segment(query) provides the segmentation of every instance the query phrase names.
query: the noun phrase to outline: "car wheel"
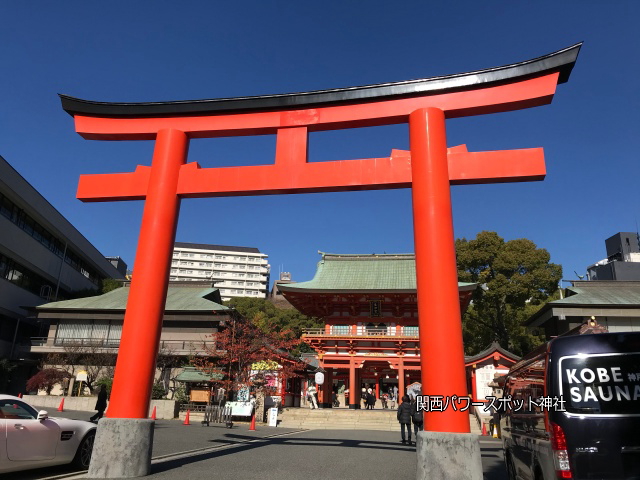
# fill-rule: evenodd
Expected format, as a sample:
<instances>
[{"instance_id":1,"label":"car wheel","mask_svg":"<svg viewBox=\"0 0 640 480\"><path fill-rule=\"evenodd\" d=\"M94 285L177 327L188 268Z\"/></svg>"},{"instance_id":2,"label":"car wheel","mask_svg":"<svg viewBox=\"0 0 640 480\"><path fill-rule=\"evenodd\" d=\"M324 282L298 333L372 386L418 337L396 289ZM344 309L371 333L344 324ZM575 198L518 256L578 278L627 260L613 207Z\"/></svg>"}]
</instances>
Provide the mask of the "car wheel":
<instances>
[{"instance_id":1,"label":"car wheel","mask_svg":"<svg viewBox=\"0 0 640 480\"><path fill-rule=\"evenodd\" d=\"M509 480L517 480L517 478L513 461L510 454L507 454L505 463L506 463L507 474Z\"/></svg>"},{"instance_id":2,"label":"car wheel","mask_svg":"<svg viewBox=\"0 0 640 480\"><path fill-rule=\"evenodd\" d=\"M93 449L94 442L95 436L95 431L94 431L87 434L83 439L79 446L73 461L74 466L78 468L84 470L88 470L89 466Z\"/></svg>"}]
</instances>

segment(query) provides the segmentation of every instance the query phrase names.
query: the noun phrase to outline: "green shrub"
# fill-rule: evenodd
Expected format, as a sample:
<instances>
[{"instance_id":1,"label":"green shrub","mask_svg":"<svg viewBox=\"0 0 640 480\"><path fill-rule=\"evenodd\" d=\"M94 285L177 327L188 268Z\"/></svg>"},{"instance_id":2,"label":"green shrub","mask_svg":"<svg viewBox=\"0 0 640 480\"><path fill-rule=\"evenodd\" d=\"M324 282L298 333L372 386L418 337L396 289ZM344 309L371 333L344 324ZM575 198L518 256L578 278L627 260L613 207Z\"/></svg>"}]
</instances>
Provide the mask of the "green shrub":
<instances>
[{"instance_id":1,"label":"green shrub","mask_svg":"<svg viewBox=\"0 0 640 480\"><path fill-rule=\"evenodd\" d=\"M153 384L152 391L152 399L157 400L165 398L166 392L163 383L157 382Z\"/></svg>"},{"instance_id":2,"label":"green shrub","mask_svg":"<svg viewBox=\"0 0 640 480\"><path fill-rule=\"evenodd\" d=\"M105 385L109 396L111 393L113 383L113 379L109 377L103 377L99 379L94 383L95 387L93 391L99 391L101 385Z\"/></svg>"},{"instance_id":3,"label":"green shrub","mask_svg":"<svg viewBox=\"0 0 640 480\"><path fill-rule=\"evenodd\" d=\"M173 398L176 402L181 403L188 403L189 399L184 386L183 384L175 389Z\"/></svg>"}]
</instances>

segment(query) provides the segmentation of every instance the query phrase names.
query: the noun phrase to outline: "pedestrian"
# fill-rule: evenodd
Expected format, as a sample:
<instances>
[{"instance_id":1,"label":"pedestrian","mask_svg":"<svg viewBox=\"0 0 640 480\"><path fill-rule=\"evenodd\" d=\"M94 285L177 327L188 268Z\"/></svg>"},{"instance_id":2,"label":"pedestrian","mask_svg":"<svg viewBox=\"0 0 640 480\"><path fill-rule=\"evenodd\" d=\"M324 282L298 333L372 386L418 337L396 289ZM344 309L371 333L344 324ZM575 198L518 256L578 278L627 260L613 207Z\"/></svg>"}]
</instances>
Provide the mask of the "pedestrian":
<instances>
[{"instance_id":1,"label":"pedestrian","mask_svg":"<svg viewBox=\"0 0 640 480\"><path fill-rule=\"evenodd\" d=\"M388 408L388 404L389 396L386 392L381 396L381 400L383 409L387 409Z\"/></svg>"},{"instance_id":2,"label":"pedestrian","mask_svg":"<svg viewBox=\"0 0 640 480\"><path fill-rule=\"evenodd\" d=\"M107 407L107 392L106 385L102 384L100 389L95 407L95 409L98 412L90 418L91 422L97 423L100 418L102 418Z\"/></svg>"},{"instance_id":3,"label":"pedestrian","mask_svg":"<svg viewBox=\"0 0 640 480\"><path fill-rule=\"evenodd\" d=\"M361 396L362 408L366 409L368 404L367 399L367 391L366 387L362 387L361 392Z\"/></svg>"},{"instance_id":4,"label":"pedestrian","mask_svg":"<svg viewBox=\"0 0 640 480\"><path fill-rule=\"evenodd\" d=\"M411 402L412 408L412 421L414 428L414 432L416 440L418 436L418 431L422 431L423 429L424 415L422 410L418 408L417 400L415 399Z\"/></svg>"},{"instance_id":5,"label":"pedestrian","mask_svg":"<svg viewBox=\"0 0 640 480\"><path fill-rule=\"evenodd\" d=\"M396 393L392 390L390 394L390 408L392 409L396 409Z\"/></svg>"},{"instance_id":6,"label":"pedestrian","mask_svg":"<svg viewBox=\"0 0 640 480\"><path fill-rule=\"evenodd\" d=\"M315 396L317 391L315 386L312 384L310 384L307 390L307 394L309 402L310 409L318 409L318 405L317 403L316 396Z\"/></svg>"},{"instance_id":7,"label":"pedestrian","mask_svg":"<svg viewBox=\"0 0 640 480\"><path fill-rule=\"evenodd\" d=\"M410 446L412 443L411 439L412 435L411 427L412 417L412 407L408 396L404 395L402 398L402 404L398 407L397 414L397 419L400 424L401 428L401 443L406 444L407 442L405 436L405 428L408 436L408 442Z\"/></svg>"},{"instance_id":8,"label":"pedestrian","mask_svg":"<svg viewBox=\"0 0 640 480\"><path fill-rule=\"evenodd\" d=\"M370 388L367 393L368 407L370 409L374 409L376 401L377 400L375 394L371 388Z\"/></svg>"}]
</instances>

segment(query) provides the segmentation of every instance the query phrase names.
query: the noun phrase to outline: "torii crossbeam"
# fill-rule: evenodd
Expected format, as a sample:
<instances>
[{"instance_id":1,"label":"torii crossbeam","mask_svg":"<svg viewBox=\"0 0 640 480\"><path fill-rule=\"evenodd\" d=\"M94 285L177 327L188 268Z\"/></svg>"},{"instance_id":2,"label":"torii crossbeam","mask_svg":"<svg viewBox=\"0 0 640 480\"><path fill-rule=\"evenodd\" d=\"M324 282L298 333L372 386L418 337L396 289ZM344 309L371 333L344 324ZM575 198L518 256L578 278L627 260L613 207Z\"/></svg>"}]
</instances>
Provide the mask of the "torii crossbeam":
<instances>
[{"instance_id":1,"label":"torii crossbeam","mask_svg":"<svg viewBox=\"0 0 640 480\"><path fill-rule=\"evenodd\" d=\"M578 44L532 60L473 72L402 82L290 94L193 101L138 103L91 102L61 95L63 108L75 118L76 131L88 140L156 140L151 167L138 166L134 173L81 175L77 197L84 201L146 200L108 414L112 418L147 418L180 203L182 198L407 188L412 188L420 333L425 331L420 342L423 394L463 397L467 395L459 304L450 193L450 185L540 180L546 176L542 148L471 153L463 146L446 149L445 119L515 110L550 103L559 83L567 82L582 44ZM308 132L407 123L410 128L410 152L393 150L389 158L381 158L307 163ZM212 168L202 168L196 163L186 163L189 139L274 134L277 138L274 163L268 165ZM425 414L425 430L445 432L469 432L469 413L450 410Z\"/></svg>"}]
</instances>

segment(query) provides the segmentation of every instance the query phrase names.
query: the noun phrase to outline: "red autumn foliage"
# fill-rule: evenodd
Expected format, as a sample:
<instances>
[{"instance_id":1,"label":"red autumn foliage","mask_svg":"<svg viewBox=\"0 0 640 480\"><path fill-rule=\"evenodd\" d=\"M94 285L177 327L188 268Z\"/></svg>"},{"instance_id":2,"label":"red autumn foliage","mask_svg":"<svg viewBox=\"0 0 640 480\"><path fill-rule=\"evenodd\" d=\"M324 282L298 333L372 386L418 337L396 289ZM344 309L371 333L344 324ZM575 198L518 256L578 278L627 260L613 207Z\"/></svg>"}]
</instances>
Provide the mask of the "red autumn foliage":
<instances>
[{"instance_id":1,"label":"red autumn foliage","mask_svg":"<svg viewBox=\"0 0 640 480\"><path fill-rule=\"evenodd\" d=\"M55 385L60 384L66 379L70 377L69 373L55 368L47 368L38 372L27 381L26 387L28 391L45 390L48 396L51 392L51 391Z\"/></svg>"},{"instance_id":2,"label":"red autumn foliage","mask_svg":"<svg viewBox=\"0 0 640 480\"><path fill-rule=\"evenodd\" d=\"M266 361L274 361L279 364L278 374L282 380L296 376L304 369L305 364L288 353L301 343L290 331L284 331L264 333L257 326L245 319L234 319L228 324L226 329L211 336L215 344L206 347L206 357L197 358L194 362L199 369L208 374L223 374L225 379L220 382L226 389L236 390L241 386L253 386L255 378L251 377L251 367L254 363Z\"/></svg>"}]
</instances>

